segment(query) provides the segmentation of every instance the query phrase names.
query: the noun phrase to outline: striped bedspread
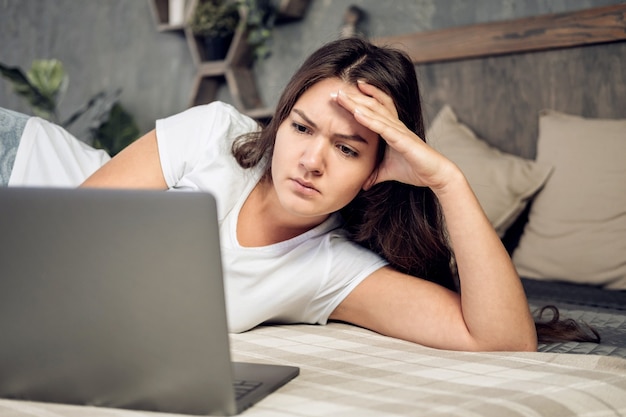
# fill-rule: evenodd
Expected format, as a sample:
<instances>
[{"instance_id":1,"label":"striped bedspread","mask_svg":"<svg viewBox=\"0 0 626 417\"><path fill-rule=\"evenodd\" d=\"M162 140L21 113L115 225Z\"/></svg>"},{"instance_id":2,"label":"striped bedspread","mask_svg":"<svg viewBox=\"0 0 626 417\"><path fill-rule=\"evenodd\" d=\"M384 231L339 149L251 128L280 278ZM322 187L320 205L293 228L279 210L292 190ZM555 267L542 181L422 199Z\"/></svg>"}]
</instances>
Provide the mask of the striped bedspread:
<instances>
[{"instance_id":1,"label":"striped bedspread","mask_svg":"<svg viewBox=\"0 0 626 417\"><path fill-rule=\"evenodd\" d=\"M594 417L626 415L626 360L618 357L537 352L529 353L466 353L437 350L382 336L366 330L343 324L333 323L326 326L312 326L302 325L261 327L249 332L231 336L234 360L295 365L301 367L301 375L242 414L248 416L450 416L543 416L556 417L563 416ZM123 417L156 416L165 414L0 400L0 417L44 416L49 417L108 416Z\"/></svg>"}]
</instances>

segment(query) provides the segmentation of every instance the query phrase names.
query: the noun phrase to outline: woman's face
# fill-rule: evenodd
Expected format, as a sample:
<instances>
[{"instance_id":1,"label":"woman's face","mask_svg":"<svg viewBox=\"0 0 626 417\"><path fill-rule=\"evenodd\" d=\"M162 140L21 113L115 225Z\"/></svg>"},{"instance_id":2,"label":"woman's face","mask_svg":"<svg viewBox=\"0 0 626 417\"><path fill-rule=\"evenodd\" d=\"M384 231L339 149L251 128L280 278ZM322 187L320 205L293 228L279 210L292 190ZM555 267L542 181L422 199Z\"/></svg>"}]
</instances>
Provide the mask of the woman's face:
<instances>
[{"instance_id":1,"label":"woman's face","mask_svg":"<svg viewBox=\"0 0 626 417\"><path fill-rule=\"evenodd\" d=\"M344 207L355 197L375 170L378 145L378 135L358 123L351 114L332 99L331 94L335 94L340 90L358 92L358 88L334 77L319 82L306 91L295 104L290 114L282 123L277 132L272 162L272 178L274 187L281 205L290 214L301 217L325 219L327 215Z\"/></svg>"}]
</instances>

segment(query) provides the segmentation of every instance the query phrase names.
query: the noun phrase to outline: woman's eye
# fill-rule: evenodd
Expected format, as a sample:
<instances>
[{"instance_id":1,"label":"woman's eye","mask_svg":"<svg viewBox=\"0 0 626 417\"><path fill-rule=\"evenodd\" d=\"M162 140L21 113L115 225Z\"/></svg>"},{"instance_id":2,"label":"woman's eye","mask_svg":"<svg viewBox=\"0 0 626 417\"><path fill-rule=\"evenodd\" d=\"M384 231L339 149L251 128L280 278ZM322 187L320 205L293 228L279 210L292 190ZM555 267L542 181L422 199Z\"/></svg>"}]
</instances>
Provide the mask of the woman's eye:
<instances>
[{"instance_id":1,"label":"woman's eye","mask_svg":"<svg viewBox=\"0 0 626 417\"><path fill-rule=\"evenodd\" d=\"M341 153L349 157L354 157L358 156L358 153L349 147L344 145L341 145L341 144L337 146Z\"/></svg>"},{"instance_id":2,"label":"woman's eye","mask_svg":"<svg viewBox=\"0 0 626 417\"><path fill-rule=\"evenodd\" d=\"M292 127L296 132L301 133L308 133L309 131L309 130L306 126L293 122L292 125Z\"/></svg>"}]
</instances>

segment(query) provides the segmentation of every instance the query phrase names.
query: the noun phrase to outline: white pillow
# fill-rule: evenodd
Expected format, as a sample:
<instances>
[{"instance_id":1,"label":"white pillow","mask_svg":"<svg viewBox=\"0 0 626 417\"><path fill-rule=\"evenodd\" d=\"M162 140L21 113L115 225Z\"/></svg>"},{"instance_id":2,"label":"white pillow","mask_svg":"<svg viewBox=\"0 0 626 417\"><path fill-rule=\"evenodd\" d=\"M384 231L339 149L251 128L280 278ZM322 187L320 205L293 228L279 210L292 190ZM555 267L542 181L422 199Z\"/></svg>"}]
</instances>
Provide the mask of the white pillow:
<instances>
[{"instance_id":1,"label":"white pillow","mask_svg":"<svg viewBox=\"0 0 626 417\"><path fill-rule=\"evenodd\" d=\"M604 286L613 289L626 289L626 120L591 119L545 110L540 115L537 161L554 165L554 171L544 188L536 197L531 208L528 221L517 248L513 254L513 259L520 275L532 278L551 279Z\"/></svg>"},{"instance_id":2,"label":"white pillow","mask_svg":"<svg viewBox=\"0 0 626 417\"><path fill-rule=\"evenodd\" d=\"M427 133L427 140L433 147L457 164L464 173L491 223L501 237L524 209L528 201L543 185L550 174L552 167L548 164L542 164L498 150L479 138L465 125L459 122L452 109L446 105L438 113Z\"/></svg>"}]
</instances>

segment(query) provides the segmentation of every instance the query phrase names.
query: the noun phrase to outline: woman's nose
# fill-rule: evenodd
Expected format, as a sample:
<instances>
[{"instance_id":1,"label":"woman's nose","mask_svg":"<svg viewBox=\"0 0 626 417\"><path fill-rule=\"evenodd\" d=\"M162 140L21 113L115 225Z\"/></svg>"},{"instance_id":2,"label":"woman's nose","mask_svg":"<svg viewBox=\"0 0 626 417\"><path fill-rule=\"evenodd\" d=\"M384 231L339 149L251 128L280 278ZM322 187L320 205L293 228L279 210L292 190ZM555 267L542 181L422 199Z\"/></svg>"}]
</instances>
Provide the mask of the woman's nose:
<instances>
[{"instance_id":1,"label":"woman's nose","mask_svg":"<svg viewBox=\"0 0 626 417\"><path fill-rule=\"evenodd\" d=\"M307 143L300 157L300 163L307 171L317 175L319 175L324 172L326 146L325 141L321 138L315 138Z\"/></svg>"}]
</instances>

